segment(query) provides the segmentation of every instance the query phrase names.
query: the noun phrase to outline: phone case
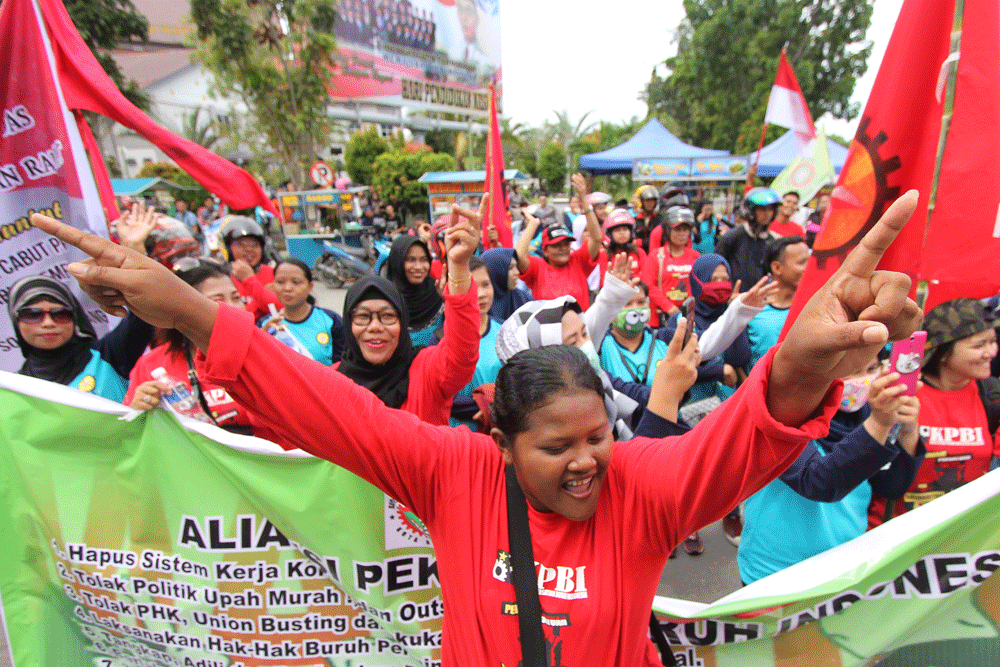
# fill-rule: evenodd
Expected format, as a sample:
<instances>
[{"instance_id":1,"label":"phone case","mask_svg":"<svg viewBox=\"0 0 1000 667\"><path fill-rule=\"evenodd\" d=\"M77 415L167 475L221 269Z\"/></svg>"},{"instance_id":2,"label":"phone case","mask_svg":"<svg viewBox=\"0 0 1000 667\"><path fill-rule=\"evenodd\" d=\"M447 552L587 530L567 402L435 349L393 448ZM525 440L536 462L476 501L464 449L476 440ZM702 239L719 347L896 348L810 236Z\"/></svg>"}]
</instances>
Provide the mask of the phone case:
<instances>
[{"instance_id":1,"label":"phone case","mask_svg":"<svg viewBox=\"0 0 1000 667\"><path fill-rule=\"evenodd\" d=\"M695 298L689 296L682 304L684 311L684 315L687 321L686 330L682 341L683 345L686 345L694 329L695 313Z\"/></svg>"},{"instance_id":2,"label":"phone case","mask_svg":"<svg viewBox=\"0 0 1000 667\"><path fill-rule=\"evenodd\" d=\"M890 366L890 371L897 371L901 376L897 383L906 385L905 395L915 395L917 390L917 383L920 377L921 366L927 334L927 331L917 331L907 339L893 343Z\"/></svg>"}]
</instances>

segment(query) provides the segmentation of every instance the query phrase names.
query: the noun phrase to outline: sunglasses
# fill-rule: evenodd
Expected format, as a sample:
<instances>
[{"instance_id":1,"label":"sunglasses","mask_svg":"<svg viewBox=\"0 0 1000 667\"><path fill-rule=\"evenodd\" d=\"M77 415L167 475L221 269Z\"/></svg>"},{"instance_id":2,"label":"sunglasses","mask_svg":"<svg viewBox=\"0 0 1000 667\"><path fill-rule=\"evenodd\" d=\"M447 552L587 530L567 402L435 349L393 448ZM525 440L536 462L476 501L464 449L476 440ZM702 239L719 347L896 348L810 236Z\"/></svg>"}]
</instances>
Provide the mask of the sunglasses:
<instances>
[{"instance_id":1,"label":"sunglasses","mask_svg":"<svg viewBox=\"0 0 1000 667\"><path fill-rule=\"evenodd\" d=\"M37 324L42 322L47 314L50 316L54 323L62 325L68 324L74 322L74 312L71 308L61 307L47 309L32 307L23 308L17 312L17 321L29 324Z\"/></svg>"}]
</instances>

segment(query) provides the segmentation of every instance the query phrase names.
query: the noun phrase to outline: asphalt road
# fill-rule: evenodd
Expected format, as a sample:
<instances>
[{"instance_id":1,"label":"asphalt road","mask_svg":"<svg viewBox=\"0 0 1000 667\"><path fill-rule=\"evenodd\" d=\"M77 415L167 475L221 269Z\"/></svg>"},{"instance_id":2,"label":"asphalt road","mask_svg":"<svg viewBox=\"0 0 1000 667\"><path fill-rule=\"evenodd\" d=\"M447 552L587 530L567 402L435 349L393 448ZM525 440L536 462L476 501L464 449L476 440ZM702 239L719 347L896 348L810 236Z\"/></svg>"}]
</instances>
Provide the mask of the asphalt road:
<instances>
[{"instance_id":1,"label":"asphalt road","mask_svg":"<svg viewBox=\"0 0 1000 667\"><path fill-rule=\"evenodd\" d=\"M706 603L713 602L741 587L736 560L736 549L725 539L720 520L700 532L705 551L699 556L690 556L680 547L676 558L669 561L663 572L658 590L658 595ZM331 290L316 281L313 293L319 305L342 314L346 289Z\"/></svg>"}]
</instances>

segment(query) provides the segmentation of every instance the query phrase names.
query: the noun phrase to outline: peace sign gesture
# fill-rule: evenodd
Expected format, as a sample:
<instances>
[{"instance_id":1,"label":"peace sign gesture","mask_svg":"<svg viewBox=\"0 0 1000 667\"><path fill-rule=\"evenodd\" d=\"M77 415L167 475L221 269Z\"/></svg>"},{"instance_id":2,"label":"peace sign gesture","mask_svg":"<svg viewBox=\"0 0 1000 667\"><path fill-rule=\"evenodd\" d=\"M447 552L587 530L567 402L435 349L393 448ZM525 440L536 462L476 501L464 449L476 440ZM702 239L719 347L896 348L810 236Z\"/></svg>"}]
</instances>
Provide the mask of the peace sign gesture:
<instances>
[{"instance_id":1,"label":"peace sign gesture","mask_svg":"<svg viewBox=\"0 0 1000 667\"><path fill-rule=\"evenodd\" d=\"M775 355L768 387L767 404L774 417L787 424L800 424L815 410L832 381L859 371L888 340L899 340L910 335L921 324L922 314L916 303L907 297L911 282L906 274L876 270L878 263L916 208L918 193L913 189L894 202L848 256L840 267L808 301L790 329L784 342Z\"/></svg>"}]
</instances>

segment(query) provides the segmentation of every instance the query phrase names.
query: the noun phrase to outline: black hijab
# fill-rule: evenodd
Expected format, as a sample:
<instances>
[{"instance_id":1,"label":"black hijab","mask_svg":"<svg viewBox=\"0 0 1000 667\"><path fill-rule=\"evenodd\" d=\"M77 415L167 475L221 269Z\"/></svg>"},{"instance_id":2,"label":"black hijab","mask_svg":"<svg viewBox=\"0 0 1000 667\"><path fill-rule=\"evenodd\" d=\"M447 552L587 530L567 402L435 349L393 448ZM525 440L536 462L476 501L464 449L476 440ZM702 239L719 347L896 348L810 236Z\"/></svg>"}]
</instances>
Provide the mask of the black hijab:
<instances>
[{"instance_id":1,"label":"black hijab","mask_svg":"<svg viewBox=\"0 0 1000 667\"><path fill-rule=\"evenodd\" d=\"M516 256L516 252L509 248L498 248L485 251L480 257L486 265L494 290L494 299L490 311L490 316L502 323L525 303L532 300L530 296L522 290L516 288L508 290L508 279L511 261Z\"/></svg>"},{"instance_id":2,"label":"black hijab","mask_svg":"<svg viewBox=\"0 0 1000 667\"><path fill-rule=\"evenodd\" d=\"M91 349L96 345L97 336L83 309L70 290L60 282L44 276L31 276L18 281L11 289L8 302L8 313L11 318L16 338L25 360L18 373L25 375L66 385L77 377L92 359ZM43 300L52 301L72 310L74 315L74 329L72 338L59 348L52 350L42 350L29 345L21 335L17 322L17 311Z\"/></svg>"},{"instance_id":3,"label":"black hijab","mask_svg":"<svg viewBox=\"0 0 1000 667\"><path fill-rule=\"evenodd\" d=\"M437 291L433 277L429 274L419 285L413 285L406 278L404 264L406 255L413 244L419 244L430 259L431 255L426 244L417 237L404 234L396 237L391 246L387 261L388 277L393 283L401 296L408 315L409 324L415 331L427 327L438 314L443 306L443 299Z\"/></svg>"},{"instance_id":4,"label":"black hijab","mask_svg":"<svg viewBox=\"0 0 1000 667\"><path fill-rule=\"evenodd\" d=\"M365 276L358 280L349 288L345 297L343 316L346 332L344 350L337 370L358 384L372 391L387 407L400 408L405 401L408 393L409 369L419 349L413 346L408 331L408 315L398 291L390 281L378 276ZM351 315L358 304L368 299L385 299L393 305L400 317L400 333L396 349L386 364L374 365L365 360L359 344L352 331Z\"/></svg>"}]
</instances>

